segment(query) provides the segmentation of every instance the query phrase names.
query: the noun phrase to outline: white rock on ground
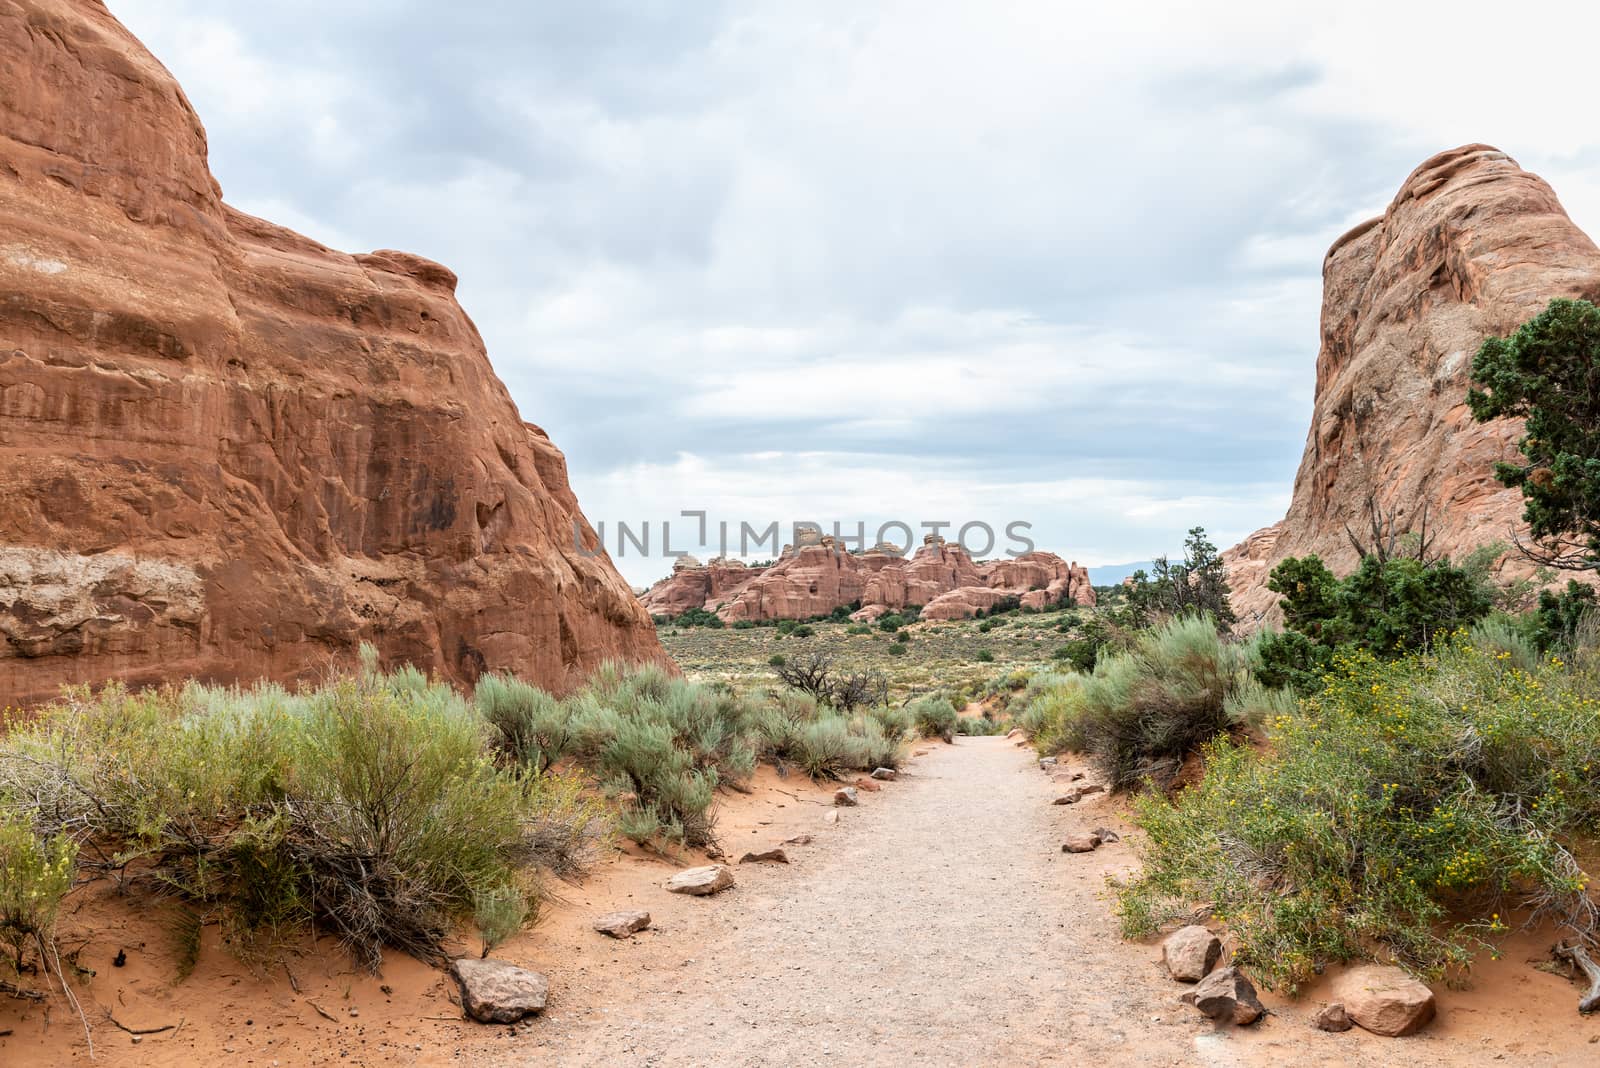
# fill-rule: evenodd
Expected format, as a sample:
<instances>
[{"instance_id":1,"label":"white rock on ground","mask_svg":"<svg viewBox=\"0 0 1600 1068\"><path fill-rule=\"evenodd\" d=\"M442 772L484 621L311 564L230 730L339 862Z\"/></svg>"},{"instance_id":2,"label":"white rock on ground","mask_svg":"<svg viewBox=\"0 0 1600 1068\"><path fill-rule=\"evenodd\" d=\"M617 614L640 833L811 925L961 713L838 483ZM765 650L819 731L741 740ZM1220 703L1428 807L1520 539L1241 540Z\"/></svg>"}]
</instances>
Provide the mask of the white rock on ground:
<instances>
[{"instance_id":1,"label":"white rock on ground","mask_svg":"<svg viewBox=\"0 0 1600 1068\"><path fill-rule=\"evenodd\" d=\"M1062 846L1062 851L1069 853L1090 853L1101 845L1101 838L1099 834L1094 832L1079 832L1068 835Z\"/></svg>"},{"instance_id":2,"label":"white rock on ground","mask_svg":"<svg viewBox=\"0 0 1600 1068\"><path fill-rule=\"evenodd\" d=\"M875 768L871 773L871 778L884 781L894 781L897 777L897 773L894 769L883 767Z\"/></svg>"},{"instance_id":3,"label":"white rock on ground","mask_svg":"<svg viewBox=\"0 0 1600 1068\"><path fill-rule=\"evenodd\" d=\"M452 961L451 970L460 988L463 1006L470 1017L482 1023L512 1023L544 1009L548 995L548 982L545 976L500 960L462 958Z\"/></svg>"},{"instance_id":4,"label":"white rock on ground","mask_svg":"<svg viewBox=\"0 0 1600 1068\"><path fill-rule=\"evenodd\" d=\"M723 865L717 864L682 870L676 873L664 886L670 892L695 896L704 896L717 893L734 885L734 877L731 869Z\"/></svg>"},{"instance_id":5,"label":"white rock on ground","mask_svg":"<svg viewBox=\"0 0 1600 1068\"><path fill-rule=\"evenodd\" d=\"M834 792L833 801L836 806L851 807L858 805L858 790L854 787L842 787Z\"/></svg>"},{"instance_id":6,"label":"white rock on ground","mask_svg":"<svg viewBox=\"0 0 1600 1068\"><path fill-rule=\"evenodd\" d=\"M1332 996L1343 1005L1346 1012L1357 1025L1373 1033L1388 1036L1410 1035L1426 1026L1434 1018L1436 1007L1432 991L1400 969L1392 966L1368 965L1355 968L1337 977L1332 985Z\"/></svg>"},{"instance_id":7,"label":"white rock on ground","mask_svg":"<svg viewBox=\"0 0 1600 1068\"><path fill-rule=\"evenodd\" d=\"M627 937L650 926L651 918L648 912L641 910L624 910L607 913L597 918L593 923L594 930L615 938Z\"/></svg>"},{"instance_id":8,"label":"white rock on ground","mask_svg":"<svg viewBox=\"0 0 1600 1068\"><path fill-rule=\"evenodd\" d=\"M1197 982L1210 973L1220 960L1222 949L1221 941L1208 929L1199 925L1188 925L1172 933L1163 943L1163 961L1170 975L1178 981Z\"/></svg>"}]
</instances>

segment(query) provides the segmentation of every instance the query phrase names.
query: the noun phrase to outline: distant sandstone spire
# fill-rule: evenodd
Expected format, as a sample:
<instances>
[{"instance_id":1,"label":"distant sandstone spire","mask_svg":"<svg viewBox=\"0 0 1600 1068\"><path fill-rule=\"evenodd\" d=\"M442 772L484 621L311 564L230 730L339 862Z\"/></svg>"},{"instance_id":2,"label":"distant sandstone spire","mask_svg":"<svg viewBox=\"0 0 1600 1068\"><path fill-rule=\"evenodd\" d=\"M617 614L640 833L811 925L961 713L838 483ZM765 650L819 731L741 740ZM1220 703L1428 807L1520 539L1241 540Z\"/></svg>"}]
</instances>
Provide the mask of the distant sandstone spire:
<instances>
[{"instance_id":1,"label":"distant sandstone spire","mask_svg":"<svg viewBox=\"0 0 1600 1068\"><path fill-rule=\"evenodd\" d=\"M662 659L650 620L603 552L587 555L573 543L597 544L568 483L563 456L541 429L524 423L454 293L456 277L441 265L400 251L351 256L226 206L208 168L205 130L172 76L95 0L0 1L5 88L0 94L0 501L0 704L52 697L61 683L308 676L352 660L359 642L460 682L489 669L509 669L560 688L606 658Z\"/></svg>"},{"instance_id":2,"label":"distant sandstone spire","mask_svg":"<svg viewBox=\"0 0 1600 1068\"><path fill-rule=\"evenodd\" d=\"M1570 221L1550 186L1495 148L1475 143L1438 154L1413 171L1383 215L1354 228L1335 242L1324 260L1324 292L1314 408L1289 511L1282 521L1253 534L1225 554L1237 609L1246 626L1275 618L1277 596L1264 587L1271 567L1286 556L1318 553L1339 574L1357 563L1345 529L1367 530L1372 507L1397 514L1399 525L1419 521L1425 508L1435 551L1458 557L1482 545L1508 539L1523 526L1521 492L1501 486L1492 476L1494 462L1513 457L1521 421L1475 425L1465 402L1473 356L1486 335L1507 335L1557 297L1600 298L1600 249ZM1502 562L1502 579L1530 575L1533 566L1513 554Z\"/></svg>"}]
</instances>

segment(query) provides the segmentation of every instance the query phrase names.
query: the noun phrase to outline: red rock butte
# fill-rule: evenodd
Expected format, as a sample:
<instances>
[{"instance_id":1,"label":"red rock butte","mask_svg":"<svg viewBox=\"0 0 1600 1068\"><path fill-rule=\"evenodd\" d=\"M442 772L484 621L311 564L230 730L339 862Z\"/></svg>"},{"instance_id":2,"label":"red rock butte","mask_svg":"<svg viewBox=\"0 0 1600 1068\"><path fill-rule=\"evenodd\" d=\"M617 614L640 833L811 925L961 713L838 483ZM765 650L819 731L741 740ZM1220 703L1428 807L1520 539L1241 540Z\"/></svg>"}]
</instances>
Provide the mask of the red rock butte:
<instances>
[{"instance_id":1,"label":"red rock butte","mask_svg":"<svg viewBox=\"0 0 1600 1068\"><path fill-rule=\"evenodd\" d=\"M1247 626L1275 620L1277 596L1264 585L1272 567L1285 557L1316 553L1341 575L1358 563L1346 531L1365 532L1373 508L1398 515L1400 527L1419 522L1425 509L1433 550L1456 557L1524 530L1521 493L1494 480L1494 462L1514 458L1520 420L1475 424L1466 403L1472 359L1485 337L1508 335L1557 297L1600 298L1600 249L1569 219L1550 186L1495 148L1475 143L1438 154L1411 173L1384 214L1338 238L1325 258L1320 348L1311 425L1287 515L1225 553L1238 614ZM1498 563L1501 580L1530 576L1534 566L1513 551Z\"/></svg>"},{"instance_id":2,"label":"red rock butte","mask_svg":"<svg viewBox=\"0 0 1600 1068\"><path fill-rule=\"evenodd\" d=\"M708 608L726 622L805 619L828 615L839 607L859 605L850 618L867 622L909 606L920 606L922 620L965 619L1014 599L1020 606L1037 609L1056 604L1094 605L1095 595L1086 569L1048 552L1031 552L1015 558L978 562L961 546L930 535L909 559L882 545L860 554L848 552L831 537L817 535L797 546L786 546L779 560L770 566L752 566L720 558L703 565L691 557L680 559L672 574L656 583L643 597L644 606L654 615L675 616L691 609Z\"/></svg>"},{"instance_id":3,"label":"red rock butte","mask_svg":"<svg viewBox=\"0 0 1600 1068\"><path fill-rule=\"evenodd\" d=\"M603 552L581 553L574 540L597 546L568 483L563 456L539 428L523 422L454 293L456 277L443 266L400 251L351 256L227 206L208 168L206 133L175 80L96 0L0 1L0 53L6 57L0 123L0 486L0 700L17 704L53 695L62 683L306 676L350 659L360 641L461 683L502 668L560 689L605 658L664 659L649 619Z\"/></svg>"}]
</instances>

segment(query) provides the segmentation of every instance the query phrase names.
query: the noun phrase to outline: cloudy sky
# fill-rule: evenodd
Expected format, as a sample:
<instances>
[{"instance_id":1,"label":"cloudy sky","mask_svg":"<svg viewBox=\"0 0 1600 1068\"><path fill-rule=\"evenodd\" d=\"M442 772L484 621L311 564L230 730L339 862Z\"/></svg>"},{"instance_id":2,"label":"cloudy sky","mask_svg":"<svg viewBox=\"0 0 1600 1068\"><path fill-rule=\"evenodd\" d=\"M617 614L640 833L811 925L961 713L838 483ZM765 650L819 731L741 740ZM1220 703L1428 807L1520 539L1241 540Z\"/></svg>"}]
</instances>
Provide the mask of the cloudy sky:
<instances>
[{"instance_id":1,"label":"cloudy sky","mask_svg":"<svg viewBox=\"0 0 1600 1068\"><path fill-rule=\"evenodd\" d=\"M1028 521L1037 544L1093 565L1143 559L1178 546L1187 527L1203 523L1222 545L1282 516L1309 420L1323 251L1347 227L1380 211L1412 167L1437 150L1476 140L1494 143L1551 180L1579 225L1600 233L1600 137L1589 76L1600 17L1577 5L1455 3L1431 16L1422 5L1137 4L636 0L453 0L110 0L111 9L177 74L209 130L213 168L230 202L347 251L402 247L448 263L525 418L545 426L565 452L590 520L653 524L655 557L618 559L635 584L663 573L658 523L691 508L734 523L821 522Z\"/></svg>"}]
</instances>

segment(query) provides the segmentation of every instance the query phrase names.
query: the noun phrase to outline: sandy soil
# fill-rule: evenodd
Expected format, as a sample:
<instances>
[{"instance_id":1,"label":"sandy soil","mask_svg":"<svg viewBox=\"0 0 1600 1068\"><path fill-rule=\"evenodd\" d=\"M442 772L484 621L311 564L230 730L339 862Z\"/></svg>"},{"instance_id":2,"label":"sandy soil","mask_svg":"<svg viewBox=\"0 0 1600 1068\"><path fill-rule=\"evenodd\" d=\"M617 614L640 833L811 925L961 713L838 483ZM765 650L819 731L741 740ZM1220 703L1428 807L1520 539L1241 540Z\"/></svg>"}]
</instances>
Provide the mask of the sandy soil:
<instances>
[{"instance_id":1,"label":"sandy soil","mask_svg":"<svg viewBox=\"0 0 1600 1068\"><path fill-rule=\"evenodd\" d=\"M1264 997L1274 1014L1247 1031L1218 1029L1175 1000L1183 988L1164 977L1157 945L1130 945L1117 939L1104 883L1136 863L1127 842L1076 857L1058 852L1065 831L1098 826L1121 828L1118 802L1098 796L1069 807L1049 804L1059 788L1038 771L1032 752L1002 738L962 739L954 746L931 745L903 776L827 823L828 791L763 770L751 794L730 797L718 827L730 859L809 833L810 844L787 846L790 865L739 865L737 887L710 899L678 898L659 886L680 864L635 851L606 866L497 955L547 972L553 993L545 1016L511 1028L465 1024L442 976L407 959L389 960L382 979L355 974L326 940L291 960L298 991L281 969L255 976L220 945L213 927L195 975L176 985L159 918L102 896L88 898L64 922L70 949L74 925L94 932L77 957L98 974L84 988L102 1064L649 1065L925 1064L1275 1065L1287 1062L1352 1066L1600 1063L1600 1022L1578 1018L1573 984L1528 966L1545 948L1532 936L1511 942L1503 960L1483 967L1471 992L1440 991L1441 1019L1423 1035L1400 1040L1313 1031L1316 991L1295 1005ZM0 1005L0 1064L88 1063L80 1028L65 1007ZM588 929L592 916L617 907L646 907L655 926L630 941L608 940ZM139 1041L105 1021L106 1010L128 1027L178 1026ZM125 945L127 965L111 969L109 959Z\"/></svg>"}]
</instances>

